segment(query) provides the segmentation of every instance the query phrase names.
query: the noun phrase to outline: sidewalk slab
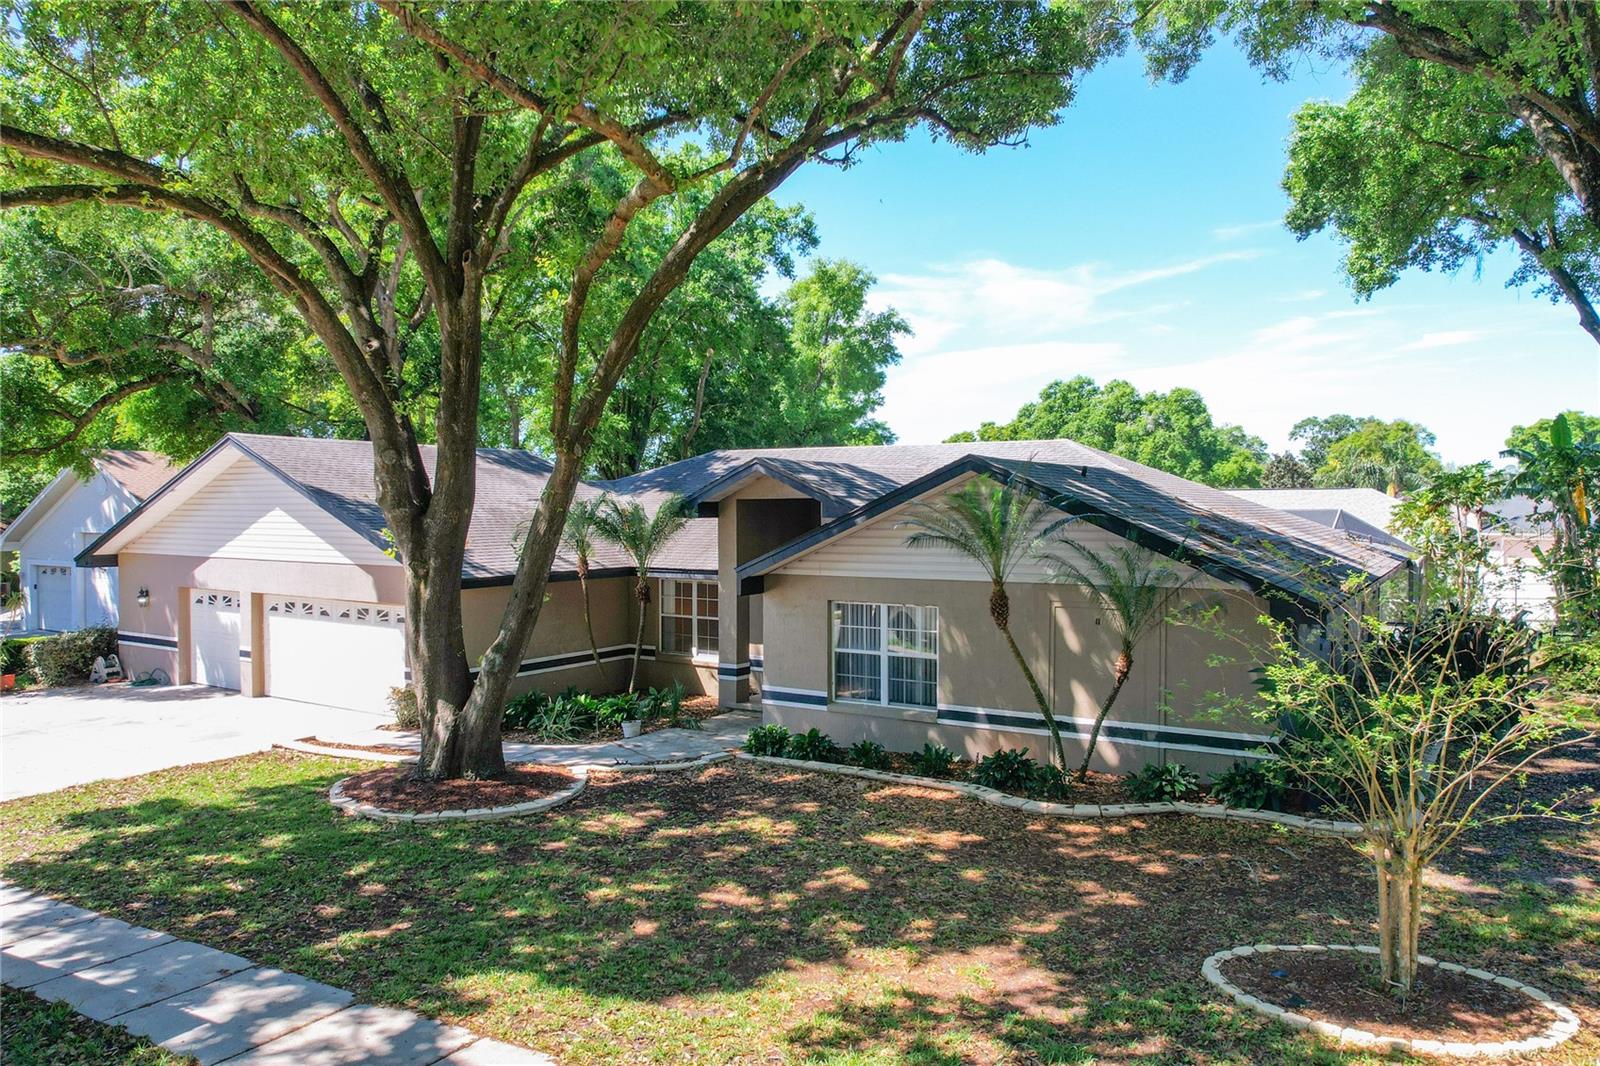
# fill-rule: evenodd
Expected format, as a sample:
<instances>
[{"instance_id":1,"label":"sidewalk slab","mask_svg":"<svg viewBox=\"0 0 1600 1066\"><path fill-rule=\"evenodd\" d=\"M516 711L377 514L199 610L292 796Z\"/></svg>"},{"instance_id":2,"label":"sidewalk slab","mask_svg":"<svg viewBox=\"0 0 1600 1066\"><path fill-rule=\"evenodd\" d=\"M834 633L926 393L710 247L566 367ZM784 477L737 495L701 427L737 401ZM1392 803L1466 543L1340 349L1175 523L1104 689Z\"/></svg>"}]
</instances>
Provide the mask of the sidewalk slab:
<instances>
[{"instance_id":1,"label":"sidewalk slab","mask_svg":"<svg viewBox=\"0 0 1600 1066\"><path fill-rule=\"evenodd\" d=\"M79 1013L99 1021L107 1021L134 1010L196 988L253 966L249 960L195 943L173 940L125 958L83 969L33 987L34 993L45 999L65 1002Z\"/></svg>"},{"instance_id":2,"label":"sidewalk slab","mask_svg":"<svg viewBox=\"0 0 1600 1066\"><path fill-rule=\"evenodd\" d=\"M195 1058L204 1066L209 1066L267 1043L348 1007L354 1001L353 993L273 968L254 968L117 1017L116 1022L174 1052Z\"/></svg>"},{"instance_id":3,"label":"sidewalk slab","mask_svg":"<svg viewBox=\"0 0 1600 1066\"><path fill-rule=\"evenodd\" d=\"M545 1054L484 1037L440 1061L440 1066L556 1066L555 1060Z\"/></svg>"},{"instance_id":4,"label":"sidewalk slab","mask_svg":"<svg viewBox=\"0 0 1600 1066\"><path fill-rule=\"evenodd\" d=\"M371 1005L358 1005L328 1016L228 1061L230 1066L350 1066L355 1063L376 1066L429 1066L475 1041L476 1035L462 1028L446 1026L407 1011Z\"/></svg>"},{"instance_id":5,"label":"sidewalk slab","mask_svg":"<svg viewBox=\"0 0 1600 1066\"><path fill-rule=\"evenodd\" d=\"M170 935L134 926L116 919L100 917L35 935L3 949L4 983L15 988L30 988L59 977L155 947L173 940Z\"/></svg>"},{"instance_id":6,"label":"sidewalk slab","mask_svg":"<svg viewBox=\"0 0 1600 1066\"><path fill-rule=\"evenodd\" d=\"M30 898L0 903L0 947L6 947L39 934L96 918L96 913L45 897L34 896Z\"/></svg>"}]
</instances>

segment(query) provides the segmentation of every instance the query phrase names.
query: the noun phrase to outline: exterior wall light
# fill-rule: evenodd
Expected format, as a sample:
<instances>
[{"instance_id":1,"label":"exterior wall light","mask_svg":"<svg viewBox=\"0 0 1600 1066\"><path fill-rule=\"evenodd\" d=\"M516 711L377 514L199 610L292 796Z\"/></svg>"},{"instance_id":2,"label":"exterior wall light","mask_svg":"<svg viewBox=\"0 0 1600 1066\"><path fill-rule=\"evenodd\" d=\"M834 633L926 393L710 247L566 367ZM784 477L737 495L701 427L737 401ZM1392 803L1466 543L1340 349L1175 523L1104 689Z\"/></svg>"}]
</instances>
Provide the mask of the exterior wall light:
<instances>
[{"instance_id":1,"label":"exterior wall light","mask_svg":"<svg viewBox=\"0 0 1600 1066\"><path fill-rule=\"evenodd\" d=\"M147 587L140 587L137 592L136 597L136 601L139 607L143 608L148 607L150 600L150 594Z\"/></svg>"}]
</instances>

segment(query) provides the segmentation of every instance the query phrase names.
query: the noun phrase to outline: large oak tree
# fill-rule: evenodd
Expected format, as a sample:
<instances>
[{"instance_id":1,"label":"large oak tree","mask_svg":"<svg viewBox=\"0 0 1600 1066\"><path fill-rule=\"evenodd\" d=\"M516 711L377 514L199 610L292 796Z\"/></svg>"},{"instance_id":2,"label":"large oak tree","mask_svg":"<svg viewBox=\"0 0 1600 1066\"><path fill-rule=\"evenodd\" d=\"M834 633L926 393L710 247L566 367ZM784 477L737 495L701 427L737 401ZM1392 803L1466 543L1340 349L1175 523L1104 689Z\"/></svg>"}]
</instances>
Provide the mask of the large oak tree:
<instances>
[{"instance_id":1,"label":"large oak tree","mask_svg":"<svg viewBox=\"0 0 1600 1066\"><path fill-rule=\"evenodd\" d=\"M912 2L727 4L350 3L98 5L42 0L9 9L4 59L4 206L148 211L186 217L226 235L290 302L339 370L373 443L377 497L407 574L408 650L424 728L420 772L440 778L501 770L500 709L540 607L567 510L606 405L654 317L706 248L808 160L846 165L873 143L903 139L919 126L972 151L1021 140L1031 127L1050 124L1071 98L1074 76L1118 43L1118 29L1096 6ZM473 501L486 287L496 269L514 269L518 213L584 185L583 159L600 151L621 160L627 176L564 279L548 399L552 471L528 530L499 629L472 677L462 631L460 576ZM681 217L677 235L626 299L589 302L640 215L671 210L711 181L716 191ZM427 465L405 390L420 377L433 397L435 460ZM426 366L414 364L418 333L427 334Z\"/></svg>"}]
</instances>

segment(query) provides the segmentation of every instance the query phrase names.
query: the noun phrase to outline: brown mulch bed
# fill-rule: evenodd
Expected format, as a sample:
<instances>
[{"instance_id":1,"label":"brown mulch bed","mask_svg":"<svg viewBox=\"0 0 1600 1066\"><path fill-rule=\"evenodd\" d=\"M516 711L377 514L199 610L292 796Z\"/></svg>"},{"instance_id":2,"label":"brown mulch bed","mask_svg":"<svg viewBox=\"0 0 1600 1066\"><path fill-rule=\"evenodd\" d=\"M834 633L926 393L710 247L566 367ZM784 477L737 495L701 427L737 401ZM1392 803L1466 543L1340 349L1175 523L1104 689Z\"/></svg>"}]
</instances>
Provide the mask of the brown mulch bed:
<instances>
[{"instance_id":1,"label":"brown mulch bed","mask_svg":"<svg viewBox=\"0 0 1600 1066\"><path fill-rule=\"evenodd\" d=\"M1556 1019L1524 994L1468 975L1421 966L1413 994L1402 1002L1382 988L1378 961L1373 956L1353 953L1275 953L1228 960L1222 968L1227 979L1247 993L1310 1018L1386 1036L1474 1043L1512 1041L1538 1036Z\"/></svg>"},{"instance_id":2,"label":"brown mulch bed","mask_svg":"<svg viewBox=\"0 0 1600 1066\"><path fill-rule=\"evenodd\" d=\"M575 778L569 771L559 768L520 765L509 767L497 777L474 780L429 781L417 778L410 767L388 768L355 775L344 781L343 789L345 796L388 810L419 812L506 806L539 799L571 786Z\"/></svg>"}]
</instances>

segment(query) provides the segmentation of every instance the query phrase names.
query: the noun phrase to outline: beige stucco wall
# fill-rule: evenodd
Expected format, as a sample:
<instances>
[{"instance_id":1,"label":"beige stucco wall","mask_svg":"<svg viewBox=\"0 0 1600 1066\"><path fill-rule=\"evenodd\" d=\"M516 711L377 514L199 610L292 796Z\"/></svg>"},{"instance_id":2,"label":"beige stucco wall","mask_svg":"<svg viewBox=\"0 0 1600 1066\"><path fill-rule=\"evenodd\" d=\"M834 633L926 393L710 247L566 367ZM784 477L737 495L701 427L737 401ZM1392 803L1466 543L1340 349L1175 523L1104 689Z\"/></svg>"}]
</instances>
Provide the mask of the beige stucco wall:
<instances>
[{"instance_id":1,"label":"beige stucco wall","mask_svg":"<svg viewBox=\"0 0 1600 1066\"><path fill-rule=\"evenodd\" d=\"M980 582L769 575L763 596L765 684L769 701L783 698L775 690L830 693L830 603L837 600L934 605L940 609L939 707L1036 713L1036 703L988 612L988 586ZM1135 668L1108 721L1220 733L1265 733L1264 728L1237 712L1217 717L1206 711L1217 702L1249 694L1254 618L1266 608L1262 600L1243 592L1187 592L1179 595L1219 605L1229 637L1199 628L1166 626L1148 636L1135 651ZM1059 717L1091 720L1110 685L1116 642L1087 591L1063 585L1018 583L1011 586L1011 630ZM829 700L826 708L766 703L765 717L793 729L819 728L842 744L869 737L895 750L913 750L928 742L941 743L970 758L1005 747L1028 747L1037 758L1046 755L1047 734L942 721L933 710L846 704ZM1160 759L1185 762L1206 773L1228 766L1238 755L1179 750L1169 732L1147 745L1103 738L1096 748L1096 767L1123 773ZM1067 736L1068 758L1082 757L1084 740Z\"/></svg>"}]
</instances>

